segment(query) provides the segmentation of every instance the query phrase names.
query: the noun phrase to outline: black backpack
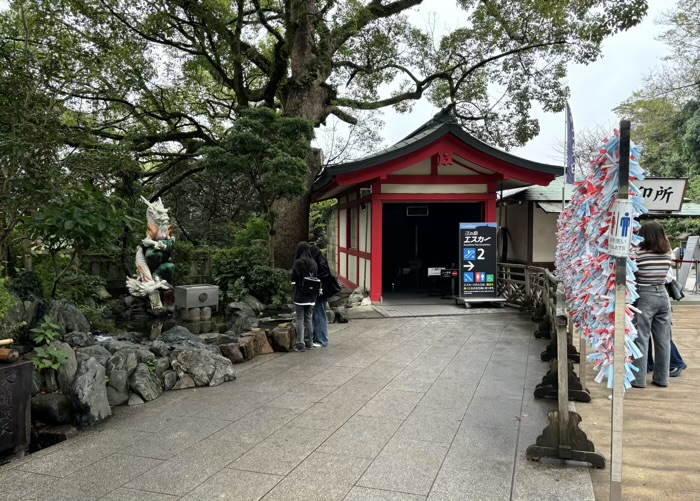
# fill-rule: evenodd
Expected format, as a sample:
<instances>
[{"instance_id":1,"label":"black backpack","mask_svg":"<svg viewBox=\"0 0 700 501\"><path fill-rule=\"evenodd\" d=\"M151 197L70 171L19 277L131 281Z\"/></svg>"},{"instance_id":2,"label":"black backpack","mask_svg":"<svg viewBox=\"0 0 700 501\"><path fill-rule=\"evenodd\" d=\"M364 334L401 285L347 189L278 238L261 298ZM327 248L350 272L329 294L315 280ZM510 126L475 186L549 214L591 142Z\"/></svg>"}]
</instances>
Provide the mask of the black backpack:
<instances>
[{"instance_id":1,"label":"black backpack","mask_svg":"<svg viewBox=\"0 0 700 501\"><path fill-rule=\"evenodd\" d=\"M322 284L319 278L315 277L305 277L302 282L301 287L301 292L305 295L316 297L320 294Z\"/></svg>"}]
</instances>

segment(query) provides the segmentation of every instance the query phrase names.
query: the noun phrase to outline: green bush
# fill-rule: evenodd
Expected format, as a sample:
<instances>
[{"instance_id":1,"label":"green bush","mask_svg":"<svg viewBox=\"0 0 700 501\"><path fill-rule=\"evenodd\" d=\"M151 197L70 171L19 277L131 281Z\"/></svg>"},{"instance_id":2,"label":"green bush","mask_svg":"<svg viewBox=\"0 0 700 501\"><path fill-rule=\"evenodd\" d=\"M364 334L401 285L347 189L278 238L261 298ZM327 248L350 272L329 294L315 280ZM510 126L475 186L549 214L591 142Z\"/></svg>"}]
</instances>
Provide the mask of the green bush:
<instances>
[{"instance_id":1,"label":"green bush","mask_svg":"<svg viewBox=\"0 0 700 501\"><path fill-rule=\"evenodd\" d=\"M84 305L79 306L80 311L84 314L90 325L92 330L96 330L105 333L117 334L121 332L121 329L117 328L116 324L111 320L105 317L104 314L107 307L92 307Z\"/></svg>"},{"instance_id":2,"label":"green bush","mask_svg":"<svg viewBox=\"0 0 700 501\"><path fill-rule=\"evenodd\" d=\"M66 274L60 279L56 293L57 298L70 300L78 305L83 305L90 304L94 301L100 301L106 298L106 280L102 277L80 272L74 272Z\"/></svg>"},{"instance_id":3,"label":"green bush","mask_svg":"<svg viewBox=\"0 0 700 501\"><path fill-rule=\"evenodd\" d=\"M10 310L14 305L15 301L10 292L7 286L6 279L0 278L0 321L2 321Z\"/></svg>"},{"instance_id":4,"label":"green bush","mask_svg":"<svg viewBox=\"0 0 700 501\"><path fill-rule=\"evenodd\" d=\"M677 247L684 243L687 236L700 234L700 219L696 218L669 218L658 220L664 228L673 248Z\"/></svg>"},{"instance_id":5,"label":"green bush","mask_svg":"<svg viewBox=\"0 0 700 501\"><path fill-rule=\"evenodd\" d=\"M263 218L258 216L254 216L249 219L246 224L245 227L237 231L235 235L235 247L249 247L253 245L256 240L268 241L270 228L269 222Z\"/></svg>"},{"instance_id":6,"label":"green bush","mask_svg":"<svg viewBox=\"0 0 700 501\"><path fill-rule=\"evenodd\" d=\"M179 285L190 285L194 282L191 277L192 266L197 263L200 249L190 242L186 241L176 241L174 246L173 259L176 267L175 274L175 282Z\"/></svg>"},{"instance_id":7,"label":"green bush","mask_svg":"<svg viewBox=\"0 0 700 501\"><path fill-rule=\"evenodd\" d=\"M36 299L40 299L44 297L44 285L38 274L30 271L25 271L10 280L10 290L24 301Z\"/></svg>"},{"instance_id":8,"label":"green bush","mask_svg":"<svg viewBox=\"0 0 700 501\"><path fill-rule=\"evenodd\" d=\"M254 267L259 266L264 266L268 264L268 252L267 245L259 240L255 240L248 246L238 246L220 250L213 255L212 260L212 274L217 284L225 291L231 288L236 281L242 277L250 277Z\"/></svg>"},{"instance_id":9,"label":"green bush","mask_svg":"<svg viewBox=\"0 0 700 501\"><path fill-rule=\"evenodd\" d=\"M290 271L268 266L255 266L246 281L246 285L252 295L262 302L267 305L282 305L287 303L292 289Z\"/></svg>"}]
</instances>

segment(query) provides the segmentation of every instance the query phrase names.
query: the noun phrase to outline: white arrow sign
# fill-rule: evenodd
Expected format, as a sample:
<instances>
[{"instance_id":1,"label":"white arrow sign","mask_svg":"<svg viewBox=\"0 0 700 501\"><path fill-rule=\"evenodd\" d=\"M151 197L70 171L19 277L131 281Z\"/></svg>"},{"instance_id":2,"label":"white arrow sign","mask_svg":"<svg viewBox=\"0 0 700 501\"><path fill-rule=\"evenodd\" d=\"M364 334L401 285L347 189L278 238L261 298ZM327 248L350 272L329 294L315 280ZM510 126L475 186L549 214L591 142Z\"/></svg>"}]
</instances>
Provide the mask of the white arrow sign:
<instances>
[{"instance_id":1,"label":"white arrow sign","mask_svg":"<svg viewBox=\"0 0 700 501\"><path fill-rule=\"evenodd\" d=\"M464 268L467 268L467 271L469 271L473 270L474 266L474 264L472 262L468 261L467 264L464 265Z\"/></svg>"}]
</instances>

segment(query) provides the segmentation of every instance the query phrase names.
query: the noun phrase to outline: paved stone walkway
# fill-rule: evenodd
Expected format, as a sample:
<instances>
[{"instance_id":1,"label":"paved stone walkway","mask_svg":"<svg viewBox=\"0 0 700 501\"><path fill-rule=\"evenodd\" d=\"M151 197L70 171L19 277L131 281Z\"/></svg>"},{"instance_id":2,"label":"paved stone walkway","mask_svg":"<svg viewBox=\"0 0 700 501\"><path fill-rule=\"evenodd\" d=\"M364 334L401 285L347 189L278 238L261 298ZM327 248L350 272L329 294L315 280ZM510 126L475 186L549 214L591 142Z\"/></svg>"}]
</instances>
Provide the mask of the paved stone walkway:
<instances>
[{"instance_id":1,"label":"paved stone walkway","mask_svg":"<svg viewBox=\"0 0 700 501\"><path fill-rule=\"evenodd\" d=\"M432 318L357 320L343 326L333 326L330 347L301 353L267 355L240 366L237 380L218 387L168 392L155 401L139 407L120 407L110 420L75 439L0 468L0 500L75 501L255 501L476 501L527 500L590 501L594 496L588 467L552 462L530 463L523 454L546 424L546 411L555 404L533 401L532 390L547 369L538 356L545 343L532 337L534 326L526 316L504 308L500 314Z\"/></svg>"}]
</instances>

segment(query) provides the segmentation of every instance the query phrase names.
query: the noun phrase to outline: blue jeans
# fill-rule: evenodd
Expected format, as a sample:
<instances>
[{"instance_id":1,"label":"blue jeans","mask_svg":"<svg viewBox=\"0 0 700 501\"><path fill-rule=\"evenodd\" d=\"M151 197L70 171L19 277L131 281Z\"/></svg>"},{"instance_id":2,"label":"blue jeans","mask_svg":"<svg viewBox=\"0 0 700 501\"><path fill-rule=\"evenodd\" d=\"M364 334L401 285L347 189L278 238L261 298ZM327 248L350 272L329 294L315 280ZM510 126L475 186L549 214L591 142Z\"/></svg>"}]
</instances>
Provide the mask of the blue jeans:
<instances>
[{"instance_id":1,"label":"blue jeans","mask_svg":"<svg viewBox=\"0 0 700 501\"><path fill-rule=\"evenodd\" d=\"M634 341L643 356L634 360L634 365L638 370L635 374L634 387L646 387L647 361L650 340L653 339L653 343L656 354L656 360L653 377L653 381L662 386L668 385L670 364L671 328L671 310L669 298L664 285L656 286L642 286L638 287L639 297L636 306L642 311L635 316L638 337Z\"/></svg>"},{"instance_id":2,"label":"blue jeans","mask_svg":"<svg viewBox=\"0 0 700 501\"><path fill-rule=\"evenodd\" d=\"M313 341L324 346L328 346L328 325L326 313L326 300L321 298L315 303L313 314Z\"/></svg>"}]
</instances>

